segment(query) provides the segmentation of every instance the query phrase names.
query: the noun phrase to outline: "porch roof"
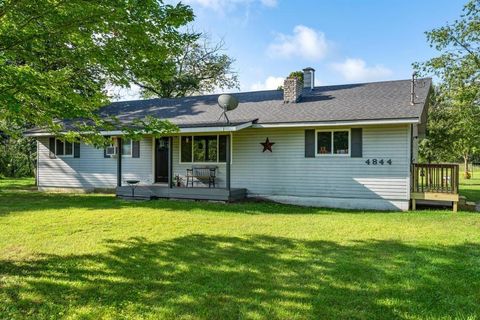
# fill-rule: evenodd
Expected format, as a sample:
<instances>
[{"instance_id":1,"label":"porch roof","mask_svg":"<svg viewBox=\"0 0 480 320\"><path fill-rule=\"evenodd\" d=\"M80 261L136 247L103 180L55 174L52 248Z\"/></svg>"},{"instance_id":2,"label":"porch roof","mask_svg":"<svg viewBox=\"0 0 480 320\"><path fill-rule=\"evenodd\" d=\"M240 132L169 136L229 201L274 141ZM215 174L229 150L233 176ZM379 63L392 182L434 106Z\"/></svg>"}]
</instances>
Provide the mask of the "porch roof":
<instances>
[{"instance_id":1,"label":"porch roof","mask_svg":"<svg viewBox=\"0 0 480 320\"><path fill-rule=\"evenodd\" d=\"M200 123L182 124L178 125L179 129L179 133L197 133L220 132L235 132L251 127L255 124L257 120L253 119L254 120L243 121L239 121L227 123L218 122L214 123ZM47 136L51 136L52 134L43 130L32 129L27 132L24 136L36 137ZM122 135L125 133L119 130L112 131L102 131L101 134L110 136L115 135Z\"/></svg>"}]
</instances>

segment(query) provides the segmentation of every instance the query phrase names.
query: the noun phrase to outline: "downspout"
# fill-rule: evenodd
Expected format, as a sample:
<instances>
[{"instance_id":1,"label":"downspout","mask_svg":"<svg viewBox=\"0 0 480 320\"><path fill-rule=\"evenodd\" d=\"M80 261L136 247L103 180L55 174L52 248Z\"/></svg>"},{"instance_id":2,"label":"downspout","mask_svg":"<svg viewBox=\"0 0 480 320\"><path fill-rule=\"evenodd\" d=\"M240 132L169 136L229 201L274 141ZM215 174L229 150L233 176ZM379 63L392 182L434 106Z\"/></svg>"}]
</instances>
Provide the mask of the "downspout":
<instances>
[{"instance_id":1,"label":"downspout","mask_svg":"<svg viewBox=\"0 0 480 320\"><path fill-rule=\"evenodd\" d=\"M122 138L118 137L117 140L117 149L118 147L117 156L117 187L121 187L122 185Z\"/></svg>"},{"instance_id":2,"label":"downspout","mask_svg":"<svg viewBox=\"0 0 480 320\"><path fill-rule=\"evenodd\" d=\"M173 188L174 181L173 180L173 167L172 169L173 161L173 138L171 135L169 138L168 157L168 180L169 188Z\"/></svg>"},{"instance_id":3,"label":"downspout","mask_svg":"<svg viewBox=\"0 0 480 320\"><path fill-rule=\"evenodd\" d=\"M231 142L231 137L232 136L228 135L226 137L226 149L227 153L226 160L226 187L229 192L229 196L230 196L231 184Z\"/></svg>"}]
</instances>

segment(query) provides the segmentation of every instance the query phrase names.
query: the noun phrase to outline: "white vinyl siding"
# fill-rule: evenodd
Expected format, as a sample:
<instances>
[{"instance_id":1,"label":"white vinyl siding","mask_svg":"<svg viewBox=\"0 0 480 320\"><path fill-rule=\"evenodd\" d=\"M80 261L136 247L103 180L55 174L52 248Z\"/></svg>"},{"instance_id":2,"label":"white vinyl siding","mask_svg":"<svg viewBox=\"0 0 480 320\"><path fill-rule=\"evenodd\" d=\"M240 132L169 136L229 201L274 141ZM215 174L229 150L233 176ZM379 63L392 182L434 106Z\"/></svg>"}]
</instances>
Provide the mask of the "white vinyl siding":
<instances>
[{"instance_id":1,"label":"white vinyl siding","mask_svg":"<svg viewBox=\"0 0 480 320\"><path fill-rule=\"evenodd\" d=\"M382 198L386 199L409 200L409 126L403 126L375 127L363 127L363 158L341 157L327 157L305 158L304 141L304 129L246 129L234 134L233 141L233 148L234 162L232 166L232 187L238 187L247 188L250 195L277 195L311 197L357 198L374 199ZM368 159L392 159L392 165L368 165L364 162ZM272 153L262 151L260 144L267 136L274 144Z\"/></svg>"},{"instance_id":2,"label":"white vinyl siding","mask_svg":"<svg viewBox=\"0 0 480 320\"><path fill-rule=\"evenodd\" d=\"M95 188L116 188L116 159L112 158L104 158L104 154L103 149L98 149L88 145L80 144L80 158L66 157L57 157L53 159L49 158L49 137L38 138L38 179L39 187L78 188L92 189Z\"/></svg>"},{"instance_id":3,"label":"white vinyl siding","mask_svg":"<svg viewBox=\"0 0 480 320\"><path fill-rule=\"evenodd\" d=\"M305 158L305 128L257 129L251 128L232 133L232 147L231 184L233 188L246 188L249 195L272 196L315 197L349 199L379 199L409 201L410 141L410 125L391 125L387 126L363 126L363 158L353 158L349 156ZM104 158L103 150L81 144L80 158L49 158L48 138L39 138L39 166L38 175L40 187L112 188L116 186L117 158ZM122 180L140 180L141 184L153 184L154 152L151 137L140 140L140 158L122 158ZM184 178L187 168L192 168L192 163L179 163L179 137L173 137L173 176L178 175ZM217 168L217 187L225 187L225 163L213 163ZM364 162L368 159L392 159L392 165L368 165ZM272 152L263 152L261 144L267 137L274 143Z\"/></svg>"},{"instance_id":4,"label":"white vinyl siding","mask_svg":"<svg viewBox=\"0 0 480 320\"><path fill-rule=\"evenodd\" d=\"M117 184L117 161L116 157L110 158L104 158L104 149L99 149L89 145L80 144L80 158L66 157L57 157L54 159L49 158L49 138L38 138L38 166L39 164L38 175L39 187L66 188L82 188L86 189L103 188L115 188ZM141 184L150 184L153 182L152 165L152 138L146 138L141 140L140 145L140 158L136 158L126 157L122 158L122 181L133 179L140 180Z\"/></svg>"},{"instance_id":5,"label":"white vinyl siding","mask_svg":"<svg viewBox=\"0 0 480 320\"><path fill-rule=\"evenodd\" d=\"M134 158L130 156L126 156L122 158L122 180L124 185L126 180L139 180L141 184L152 184L154 181L152 161L153 157L152 153L153 151L152 141L154 140L150 137L140 140L140 158Z\"/></svg>"}]
</instances>

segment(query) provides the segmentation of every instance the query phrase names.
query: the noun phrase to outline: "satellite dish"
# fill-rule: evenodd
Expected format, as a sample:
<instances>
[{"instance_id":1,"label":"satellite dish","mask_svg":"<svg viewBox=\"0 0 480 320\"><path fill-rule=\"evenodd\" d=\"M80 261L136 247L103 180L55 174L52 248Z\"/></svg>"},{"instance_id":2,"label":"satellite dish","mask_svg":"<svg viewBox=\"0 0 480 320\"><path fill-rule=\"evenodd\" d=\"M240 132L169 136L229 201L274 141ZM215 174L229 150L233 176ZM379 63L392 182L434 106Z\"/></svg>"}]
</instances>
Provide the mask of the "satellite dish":
<instances>
[{"instance_id":1,"label":"satellite dish","mask_svg":"<svg viewBox=\"0 0 480 320\"><path fill-rule=\"evenodd\" d=\"M239 102L238 101L234 96L226 94L223 94L218 97L218 104L224 111L228 111L233 110L237 107Z\"/></svg>"},{"instance_id":2,"label":"satellite dish","mask_svg":"<svg viewBox=\"0 0 480 320\"><path fill-rule=\"evenodd\" d=\"M222 115L219 119L223 116L228 124L230 122L226 113L228 111L235 110L233 109L237 108L239 102L238 101L234 96L226 94L223 94L219 96L217 101L219 106L223 109Z\"/></svg>"}]
</instances>

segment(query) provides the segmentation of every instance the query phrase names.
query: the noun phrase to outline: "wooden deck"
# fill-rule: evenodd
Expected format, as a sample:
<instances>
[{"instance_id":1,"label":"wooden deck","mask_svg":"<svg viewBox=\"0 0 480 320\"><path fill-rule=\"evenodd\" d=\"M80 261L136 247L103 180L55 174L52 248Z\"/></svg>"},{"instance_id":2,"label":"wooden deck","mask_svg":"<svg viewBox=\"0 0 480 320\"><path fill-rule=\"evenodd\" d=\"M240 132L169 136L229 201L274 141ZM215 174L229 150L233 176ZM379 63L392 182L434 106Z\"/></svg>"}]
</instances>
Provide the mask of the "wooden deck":
<instances>
[{"instance_id":1,"label":"wooden deck","mask_svg":"<svg viewBox=\"0 0 480 320\"><path fill-rule=\"evenodd\" d=\"M170 199L180 199L203 200L226 201L230 202L245 199L246 197L246 189L240 188L233 188L229 190L225 188L215 188L197 187L191 188L179 187L169 188L168 186L156 185L149 185L145 186L137 186L132 196L132 188L129 186L125 186L117 187L116 192L117 197L128 199L157 199L161 198Z\"/></svg>"},{"instance_id":2,"label":"wooden deck","mask_svg":"<svg viewBox=\"0 0 480 320\"><path fill-rule=\"evenodd\" d=\"M458 164L412 164L412 188L411 192L412 210L416 209L417 200L423 200L447 202L452 202L453 211L457 212L458 207L459 197L459 168Z\"/></svg>"}]
</instances>

